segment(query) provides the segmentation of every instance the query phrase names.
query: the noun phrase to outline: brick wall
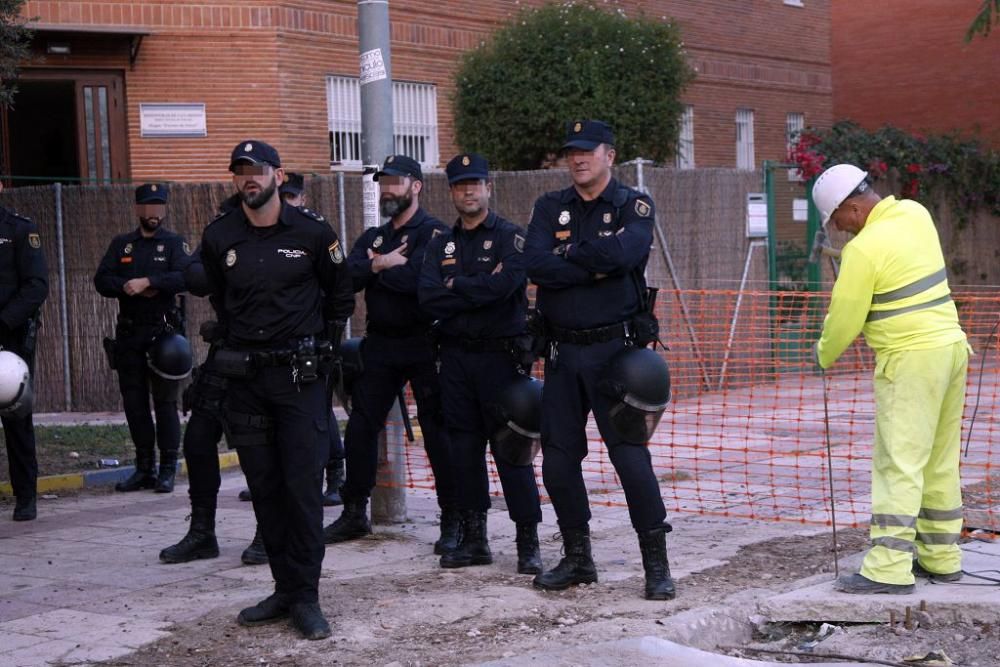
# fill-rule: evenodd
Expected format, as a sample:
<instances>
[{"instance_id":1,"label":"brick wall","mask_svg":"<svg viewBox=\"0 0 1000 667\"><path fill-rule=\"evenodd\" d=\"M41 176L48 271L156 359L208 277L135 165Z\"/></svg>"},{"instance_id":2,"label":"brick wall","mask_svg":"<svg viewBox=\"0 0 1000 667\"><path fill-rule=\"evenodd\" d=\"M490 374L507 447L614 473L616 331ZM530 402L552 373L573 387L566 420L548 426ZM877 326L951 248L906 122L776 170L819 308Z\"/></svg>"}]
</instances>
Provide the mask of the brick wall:
<instances>
[{"instance_id":1,"label":"brick wall","mask_svg":"<svg viewBox=\"0 0 1000 667\"><path fill-rule=\"evenodd\" d=\"M945 133L957 130L967 133L980 129L984 138L1000 149L1000 126L997 122L1000 98L1000 35L995 31L987 38L978 37L968 44L963 41L965 33L982 2L978 0L883 0L867 3L837 0L832 5L833 38L834 111L836 119L852 119L871 129L887 124L918 132Z\"/></svg>"},{"instance_id":2,"label":"brick wall","mask_svg":"<svg viewBox=\"0 0 1000 667\"><path fill-rule=\"evenodd\" d=\"M340 0L289 0L280 6L261 0L101 0L30 0L25 12L47 24L131 26L149 30L133 69L119 57L87 65L125 70L131 168L134 179L164 178L195 181L225 178L227 151L238 141L251 136L272 140L291 169L325 171L328 167L327 120L325 78L328 74L357 76L357 2ZM682 27L688 54L699 75L683 98L695 107L695 159L698 167L735 165L735 114L738 107L755 109L756 159L783 159L785 113L803 112L809 125L830 125L831 115L829 0L805 0L805 8L787 6L780 0L656 0L619 3L628 14L675 18ZM487 39L491 30L511 18L523 6L541 4L541 0L486 2L395 0L390 5L393 78L437 85L440 157L443 163L459 149L454 145L451 103L453 74L461 53ZM138 104L142 102L205 102L209 137L195 139L152 139L139 137ZM65 60L34 64L40 67L83 67L76 53Z\"/></svg>"}]
</instances>

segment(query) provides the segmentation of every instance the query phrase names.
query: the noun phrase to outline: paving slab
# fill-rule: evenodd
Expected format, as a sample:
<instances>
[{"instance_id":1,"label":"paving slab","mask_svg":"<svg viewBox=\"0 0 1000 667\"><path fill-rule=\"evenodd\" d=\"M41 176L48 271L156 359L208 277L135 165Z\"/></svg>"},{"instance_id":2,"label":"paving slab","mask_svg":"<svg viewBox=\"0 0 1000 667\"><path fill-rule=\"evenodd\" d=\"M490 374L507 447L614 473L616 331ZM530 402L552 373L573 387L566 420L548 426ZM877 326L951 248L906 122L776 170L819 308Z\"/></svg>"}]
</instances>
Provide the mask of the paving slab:
<instances>
[{"instance_id":1,"label":"paving slab","mask_svg":"<svg viewBox=\"0 0 1000 667\"><path fill-rule=\"evenodd\" d=\"M772 622L880 623L889 621L890 611L894 611L901 618L907 606L916 609L922 602L926 602L928 612L938 622L968 622L995 623L1000 621L1000 585L967 574L960 582L940 585L918 577L914 593L907 595L859 595L842 593L834 590L832 578L827 577L821 582L767 598L759 603L760 612ZM964 572L1000 579L1000 544L974 541L962 545ZM841 572L856 572L862 555L841 563Z\"/></svg>"}]
</instances>

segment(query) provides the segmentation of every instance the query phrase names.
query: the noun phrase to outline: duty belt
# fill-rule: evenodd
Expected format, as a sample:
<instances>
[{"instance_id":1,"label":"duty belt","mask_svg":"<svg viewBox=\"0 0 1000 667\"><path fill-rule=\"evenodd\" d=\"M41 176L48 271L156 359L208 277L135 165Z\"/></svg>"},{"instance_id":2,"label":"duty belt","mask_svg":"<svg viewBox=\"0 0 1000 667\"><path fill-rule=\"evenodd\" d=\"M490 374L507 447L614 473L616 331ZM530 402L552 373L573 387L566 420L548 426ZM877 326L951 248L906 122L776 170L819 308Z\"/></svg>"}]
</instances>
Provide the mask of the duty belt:
<instances>
[{"instance_id":1,"label":"duty belt","mask_svg":"<svg viewBox=\"0 0 1000 667\"><path fill-rule=\"evenodd\" d=\"M441 339L442 346L454 346L468 352L485 352L508 351L512 344L513 338L501 338L477 339L461 337L446 336Z\"/></svg>"},{"instance_id":2,"label":"duty belt","mask_svg":"<svg viewBox=\"0 0 1000 667\"><path fill-rule=\"evenodd\" d=\"M885 293L873 294L872 299L872 304L885 304L915 296L932 288L945 281L947 277L945 267L940 270L894 290ZM924 309L935 307L952 301L950 294L942 296L929 301L899 308L884 310L870 310L865 321L871 322Z\"/></svg>"},{"instance_id":3,"label":"duty belt","mask_svg":"<svg viewBox=\"0 0 1000 667\"><path fill-rule=\"evenodd\" d=\"M124 327L158 325L166 322L165 314L162 313L157 315L151 315L153 314L128 316L119 315L117 319L117 324Z\"/></svg>"},{"instance_id":4,"label":"duty belt","mask_svg":"<svg viewBox=\"0 0 1000 667\"><path fill-rule=\"evenodd\" d=\"M551 339L557 342L582 345L602 343L627 337L630 333L629 322L621 322L607 326L588 329L565 329L550 325L548 329Z\"/></svg>"},{"instance_id":5,"label":"duty belt","mask_svg":"<svg viewBox=\"0 0 1000 667\"><path fill-rule=\"evenodd\" d=\"M399 339L417 337L425 335L428 331L428 327L422 327L417 329L397 327L367 323L366 333L373 334L389 338L395 338Z\"/></svg>"}]
</instances>

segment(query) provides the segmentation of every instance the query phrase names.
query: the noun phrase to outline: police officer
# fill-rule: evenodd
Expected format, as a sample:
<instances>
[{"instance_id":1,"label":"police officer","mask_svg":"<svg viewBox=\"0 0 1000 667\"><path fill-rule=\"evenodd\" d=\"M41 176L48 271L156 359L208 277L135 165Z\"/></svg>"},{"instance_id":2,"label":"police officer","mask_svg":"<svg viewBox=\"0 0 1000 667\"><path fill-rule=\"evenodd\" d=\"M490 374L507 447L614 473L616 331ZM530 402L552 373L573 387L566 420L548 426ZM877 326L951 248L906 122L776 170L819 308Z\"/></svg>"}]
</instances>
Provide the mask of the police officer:
<instances>
[{"instance_id":1,"label":"police officer","mask_svg":"<svg viewBox=\"0 0 1000 667\"><path fill-rule=\"evenodd\" d=\"M340 493L340 487L344 481L345 451L336 416L331 409L330 428L330 458L326 467L326 479L327 487L323 497L323 506L334 506L342 504ZM294 207L305 207L307 200L303 175L286 171L284 181L279 188L279 193L283 201ZM239 493L239 499L243 501L251 501L250 491L246 489ZM334 389L332 382L328 388L328 395L332 405Z\"/></svg>"},{"instance_id":2,"label":"police officer","mask_svg":"<svg viewBox=\"0 0 1000 667\"><path fill-rule=\"evenodd\" d=\"M180 426L177 408L181 384L179 380L162 377L147 365L147 354L156 336L168 330L181 330L184 316L177 304L176 295L184 291L183 271L189 259L189 249L183 238L163 227L167 212L168 190L166 185L153 183L139 186L134 193L139 226L135 231L116 236L109 246L94 276L95 287L103 297L118 299L119 308L114 349L109 351L113 368L117 370L126 418L136 451L136 470L130 477L114 486L117 491L127 492L155 488L155 492L166 493L173 490L180 443ZM160 463L158 476L155 467L155 446L159 447ZM155 425L148 406L152 395Z\"/></svg>"},{"instance_id":3,"label":"police officer","mask_svg":"<svg viewBox=\"0 0 1000 667\"><path fill-rule=\"evenodd\" d=\"M611 359L629 343L632 320L643 310L646 287L643 274L652 241L654 210L651 198L618 183L610 174L615 155L612 127L596 119L569 123L563 148L573 185L541 196L535 203L524 249L528 276L537 286L537 307L544 318L551 344L545 362L542 422L543 481L555 508L566 554L555 568L534 578L535 587L560 591L571 585L598 581L591 553L589 522L591 515L580 462L587 456L586 416L592 411L624 490L633 527L637 532L645 570L647 599L671 599L675 594L665 550L665 510L647 448L624 440L612 426L609 411L612 402L599 389Z\"/></svg>"},{"instance_id":4,"label":"police officer","mask_svg":"<svg viewBox=\"0 0 1000 667\"><path fill-rule=\"evenodd\" d=\"M274 593L254 606L242 610L236 620L245 627L269 623L291 616L292 623L307 640L327 638L331 631L318 602L318 586L324 552L322 529L322 469L328 458L329 445L325 374L354 303L343 251L338 238L322 216L282 203L277 189L284 176L277 150L263 142L249 139L233 148L230 164L234 182L242 197L242 204L209 224L203 235L201 253L211 293L226 330L224 346L212 357L215 370L229 380L223 415L229 444L236 448L247 481L275 583Z\"/></svg>"},{"instance_id":5,"label":"police officer","mask_svg":"<svg viewBox=\"0 0 1000 667\"><path fill-rule=\"evenodd\" d=\"M28 219L11 212L0 206L0 348L15 354L25 361L33 376L35 340L39 312L48 294L47 268L37 227ZM38 471L32 414L18 415L10 414L2 418L11 482L16 500L13 521L28 521L37 518L36 493ZM0 182L0 193L4 189Z\"/></svg>"},{"instance_id":6,"label":"police officer","mask_svg":"<svg viewBox=\"0 0 1000 667\"><path fill-rule=\"evenodd\" d=\"M444 408L458 488L458 506L463 517L459 547L440 556L441 567L452 568L492 563L492 557L487 537L486 516L491 503L484 448L500 425L491 409L500 390L524 372L515 357L525 337L527 310L526 279L523 260L524 238L522 230L488 208L492 189L487 160L476 153L453 157L446 167L451 197L460 217L454 226L431 241L423 266L419 291L421 307L440 323L440 377ZM494 450L494 456L511 520L515 522L519 574L540 574L542 570L536 525L541 521L540 499L532 465L515 465Z\"/></svg>"},{"instance_id":7,"label":"police officer","mask_svg":"<svg viewBox=\"0 0 1000 667\"><path fill-rule=\"evenodd\" d=\"M433 471L441 514L441 537L435 544L435 553L441 554L457 545L459 516L455 503L455 483L451 465L448 440L444 427L434 348L429 339L430 320L420 308L417 294L419 274L429 239L447 229L443 223L426 213L418 203L424 180L420 164L409 156L390 155L375 177L381 187L380 211L390 222L366 231L355 243L347 260L356 291L365 290L367 325L362 351L363 373L354 384L351 402L353 407L346 430L347 478L341 490L344 506L341 516L324 530L327 544L355 539L371 533L366 504L376 481L378 433L383 429L389 410L405 383L409 380L416 400L424 444Z\"/></svg>"}]
</instances>

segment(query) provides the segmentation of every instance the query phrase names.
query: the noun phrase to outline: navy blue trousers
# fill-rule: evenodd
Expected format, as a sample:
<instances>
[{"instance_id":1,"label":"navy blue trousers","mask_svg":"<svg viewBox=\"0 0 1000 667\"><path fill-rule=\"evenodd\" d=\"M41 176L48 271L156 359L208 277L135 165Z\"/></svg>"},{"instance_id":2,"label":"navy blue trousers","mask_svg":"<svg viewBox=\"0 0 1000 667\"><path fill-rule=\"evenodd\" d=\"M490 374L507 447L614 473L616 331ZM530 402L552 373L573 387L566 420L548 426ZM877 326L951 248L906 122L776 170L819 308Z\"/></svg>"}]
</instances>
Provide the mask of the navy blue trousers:
<instances>
[{"instance_id":1,"label":"navy blue trousers","mask_svg":"<svg viewBox=\"0 0 1000 667\"><path fill-rule=\"evenodd\" d=\"M546 359L542 422L543 480L556 512L559 526L564 529L578 529L584 527L591 518L587 491L582 472L582 462L588 452L586 428L588 414L592 411L625 494L632 525L638 531L651 530L662 525L667 516L647 447L620 442L609 423L608 412L611 406L609 398L599 391L599 382L604 377L610 358L626 344L621 339L605 343L582 345L559 343L557 362Z\"/></svg>"},{"instance_id":2,"label":"navy blue trousers","mask_svg":"<svg viewBox=\"0 0 1000 667\"><path fill-rule=\"evenodd\" d=\"M485 453L487 444L500 425L489 407L499 390L517 377L517 370L509 353L501 351L473 352L445 344L442 348L440 378L444 407L444 414L450 440L458 494L457 508L465 510L487 511L491 505ZM510 519L515 522L539 523L542 518L539 496L533 466L515 466L494 457Z\"/></svg>"}]
</instances>

